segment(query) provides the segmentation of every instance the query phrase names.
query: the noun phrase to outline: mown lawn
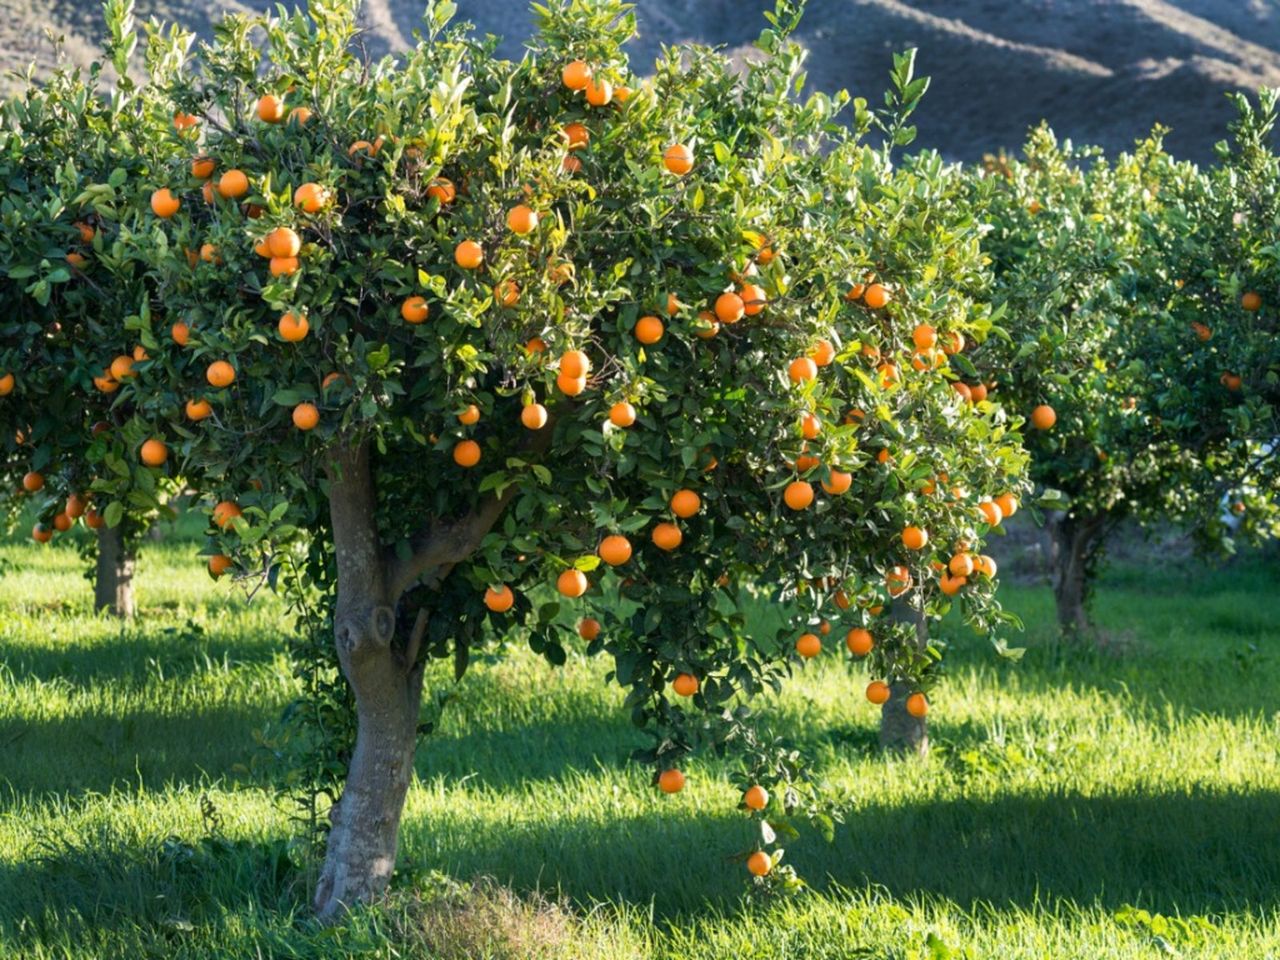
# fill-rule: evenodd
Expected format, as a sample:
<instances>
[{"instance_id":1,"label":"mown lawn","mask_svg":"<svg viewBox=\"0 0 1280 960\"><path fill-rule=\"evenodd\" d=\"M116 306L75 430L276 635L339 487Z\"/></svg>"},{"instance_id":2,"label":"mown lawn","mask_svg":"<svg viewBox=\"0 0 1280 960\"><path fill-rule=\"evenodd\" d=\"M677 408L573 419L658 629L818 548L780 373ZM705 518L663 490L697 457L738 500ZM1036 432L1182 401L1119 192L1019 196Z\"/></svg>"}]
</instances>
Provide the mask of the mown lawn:
<instances>
[{"instance_id":1,"label":"mown lawn","mask_svg":"<svg viewBox=\"0 0 1280 960\"><path fill-rule=\"evenodd\" d=\"M845 821L831 846L810 833L787 850L813 891L775 905L745 901L742 865L725 860L752 839L723 767L704 761L688 765L689 787L675 799L658 796L625 757L641 740L618 709L620 695L599 682L607 663L575 658L560 672L530 657L472 667L436 736L422 745L405 823L397 897L331 931L311 925L282 770L262 744L291 694L280 603L260 594L250 606L232 586L211 584L185 542L151 546L142 562L139 623L128 627L88 614L89 594L75 551L0 543L0 958L388 957L941 958L1276 957L1280 947L1280 568L1257 558L1217 571L1194 564L1114 570L1098 597L1108 647L1084 652L1055 645L1047 590L1006 587L1005 602L1028 621L1021 663L1000 661L984 643L956 634L951 677L934 699L935 754L926 762L885 759L874 750L875 711L860 696L866 677L832 653L807 666L770 712L773 726L810 750ZM493 880L461 890L442 877Z\"/></svg>"}]
</instances>

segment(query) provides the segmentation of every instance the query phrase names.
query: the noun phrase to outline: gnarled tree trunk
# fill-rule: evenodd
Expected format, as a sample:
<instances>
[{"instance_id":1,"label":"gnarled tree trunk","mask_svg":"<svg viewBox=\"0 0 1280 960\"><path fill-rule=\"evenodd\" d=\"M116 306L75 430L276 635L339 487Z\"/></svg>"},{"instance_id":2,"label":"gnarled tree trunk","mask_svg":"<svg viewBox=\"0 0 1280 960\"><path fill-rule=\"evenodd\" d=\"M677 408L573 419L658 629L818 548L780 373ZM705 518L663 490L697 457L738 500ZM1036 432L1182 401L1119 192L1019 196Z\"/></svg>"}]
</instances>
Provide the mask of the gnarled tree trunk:
<instances>
[{"instance_id":1,"label":"gnarled tree trunk","mask_svg":"<svg viewBox=\"0 0 1280 960\"><path fill-rule=\"evenodd\" d=\"M127 545L124 531L121 524L111 528L105 524L97 529L97 554L94 585L95 595L94 611L108 611L114 615L123 618L132 618L136 611L133 583L135 556Z\"/></svg>"},{"instance_id":2,"label":"gnarled tree trunk","mask_svg":"<svg viewBox=\"0 0 1280 960\"><path fill-rule=\"evenodd\" d=\"M1093 566L1104 540L1107 516L1101 514L1080 516L1065 512L1049 518L1048 525L1052 544L1050 554L1052 583L1060 628L1066 637L1080 637L1091 629L1087 606L1092 584Z\"/></svg>"},{"instance_id":3,"label":"gnarled tree trunk","mask_svg":"<svg viewBox=\"0 0 1280 960\"><path fill-rule=\"evenodd\" d=\"M879 735L879 741L882 749L903 753L914 753L923 757L928 753L929 741L926 717L913 717L906 709L906 701L912 690L908 684L895 682L890 684L890 698L882 705ZM922 610L905 596L894 600L891 611L892 618L897 622L910 624L914 629L917 649L922 652L928 647L927 621Z\"/></svg>"}]
</instances>

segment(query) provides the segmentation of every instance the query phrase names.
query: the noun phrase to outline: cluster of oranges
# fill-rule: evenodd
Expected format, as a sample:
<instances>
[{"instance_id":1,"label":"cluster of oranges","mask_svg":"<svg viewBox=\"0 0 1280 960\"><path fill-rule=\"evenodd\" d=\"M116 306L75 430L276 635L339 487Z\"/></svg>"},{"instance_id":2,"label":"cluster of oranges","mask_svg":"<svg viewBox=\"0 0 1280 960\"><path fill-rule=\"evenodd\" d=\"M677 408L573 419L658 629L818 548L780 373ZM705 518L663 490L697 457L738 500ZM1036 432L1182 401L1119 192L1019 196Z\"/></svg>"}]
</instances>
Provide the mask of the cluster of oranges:
<instances>
[{"instance_id":1,"label":"cluster of oranges","mask_svg":"<svg viewBox=\"0 0 1280 960\"><path fill-rule=\"evenodd\" d=\"M51 524L35 523L31 535L36 542L49 543L55 534L69 531L77 520L81 520L87 528L97 530L105 524L102 515L93 508L87 497L74 493L67 497L62 510L53 517ZM45 489L45 477L37 471L30 471L22 477L21 490L30 495Z\"/></svg>"}]
</instances>

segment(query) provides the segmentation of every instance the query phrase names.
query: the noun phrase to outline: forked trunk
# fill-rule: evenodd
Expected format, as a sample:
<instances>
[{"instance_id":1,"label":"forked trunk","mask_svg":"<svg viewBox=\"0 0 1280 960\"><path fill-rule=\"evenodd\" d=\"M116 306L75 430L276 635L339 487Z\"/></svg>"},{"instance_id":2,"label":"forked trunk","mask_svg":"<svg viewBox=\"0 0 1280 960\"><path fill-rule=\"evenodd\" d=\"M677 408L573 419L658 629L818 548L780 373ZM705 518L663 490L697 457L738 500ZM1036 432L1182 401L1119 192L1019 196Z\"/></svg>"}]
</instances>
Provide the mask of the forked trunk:
<instances>
[{"instance_id":1,"label":"forked trunk","mask_svg":"<svg viewBox=\"0 0 1280 960\"><path fill-rule=\"evenodd\" d=\"M105 611L122 618L132 618L136 612L133 582L135 559L133 551L128 548L122 526L110 527L104 524L97 529L97 554L95 574L95 611Z\"/></svg>"},{"instance_id":2,"label":"forked trunk","mask_svg":"<svg viewBox=\"0 0 1280 960\"><path fill-rule=\"evenodd\" d=\"M902 753L914 753L923 757L929 751L929 742L926 718L913 716L907 712L906 701L912 690L908 684L895 682L890 684L890 699L883 704L881 711L879 742L882 749ZM922 610L905 596L894 601L890 614L896 622L911 624L914 630L917 649L922 653L928 646L927 621Z\"/></svg>"},{"instance_id":3,"label":"forked trunk","mask_svg":"<svg viewBox=\"0 0 1280 960\"><path fill-rule=\"evenodd\" d=\"M1091 590L1095 561L1103 543L1106 518L1102 514L1079 517L1064 513L1051 519L1048 525L1052 540L1051 560L1052 582L1059 626L1065 638L1078 638L1089 632L1091 625L1087 606Z\"/></svg>"}]
</instances>

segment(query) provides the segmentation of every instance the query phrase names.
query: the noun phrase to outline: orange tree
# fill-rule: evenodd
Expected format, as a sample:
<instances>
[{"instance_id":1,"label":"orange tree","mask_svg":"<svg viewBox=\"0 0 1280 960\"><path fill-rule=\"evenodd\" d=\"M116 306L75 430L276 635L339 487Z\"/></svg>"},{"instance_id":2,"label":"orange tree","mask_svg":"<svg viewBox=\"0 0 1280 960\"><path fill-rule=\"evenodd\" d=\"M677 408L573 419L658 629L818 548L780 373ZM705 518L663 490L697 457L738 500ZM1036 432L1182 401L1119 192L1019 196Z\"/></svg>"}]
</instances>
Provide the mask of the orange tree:
<instances>
[{"instance_id":1,"label":"orange tree","mask_svg":"<svg viewBox=\"0 0 1280 960\"><path fill-rule=\"evenodd\" d=\"M925 87L900 57L885 112L855 102L850 126L836 121L848 98L796 97L804 55L788 38L797 12L782 1L743 73L705 47L668 51L644 82L630 72L624 48L635 22L621 3L560 0L538 9L542 29L518 64L495 59L492 44L446 24L452 4L429 6L422 41L401 57L366 64L351 54L357 11L353 0L314 0L306 16L228 20L197 60L152 56L153 73L197 133L185 161L149 167L146 187L175 197L131 237L132 256L146 260L166 314L131 317L142 344L157 344L153 372L122 387L135 412L127 428L165 443L211 496L210 564L316 595L355 708L356 730L314 903L324 917L381 891L395 866L399 819L412 771L426 658L451 657L460 675L475 647L517 637L558 665L576 632L609 657L635 722L654 737L642 752L663 792L682 788L682 759L703 742L741 747L743 806L762 826L746 864L761 885L778 882L775 828L803 803L794 755L752 730L747 702L833 642L871 660L870 698L911 718L917 745L942 652L923 627L960 597L971 623L995 629L994 564L980 553L983 536L1020 492L1026 457L998 407L965 405L949 385L948 344L990 331L989 313L968 294L984 284L975 223L955 211L951 176L935 157L900 171L857 139L875 124L899 145L912 138L905 119ZM743 611L761 593L793 616L784 632L752 630ZM193 266L182 251L207 246L215 255ZM165 342L164 328L183 322L183 342ZM900 616L877 616L896 597Z\"/></svg>"},{"instance_id":2,"label":"orange tree","mask_svg":"<svg viewBox=\"0 0 1280 960\"><path fill-rule=\"evenodd\" d=\"M6 187L0 205L0 260L5 274L0 329L0 483L21 496L6 498L11 509L33 500L38 518L31 536L44 543L80 522L96 531L96 540L83 541L87 555L96 552L95 607L126 616L133 613L132 575L138 542L148 520L161 510L167 487L140 460L157 458L128 427L129 414L118 393L120 383L146 374L149 354L125 332L122 317L147 307L143 266L126 254L127 219L132 215L133 187L142 173L136 143L145 137L144 94L126 79L107 97L100 83L100 64L86 74L64 67L43 84L29 82L23 94L5 105L0 174ZM106 6L110 25L108 52L118 74L127 75L133 44L130 4L114 0Z\"/></svg>"},{"instance_id":3,"label":"orange tree","mask_svg":"<svg viewBox=\"0 0 1280 960\"><path fill-rule=\"evenodd\" d=\"M1029 421L1027 448L1032 457L1031 476L1041 490L1041 504L1049 508L1050 557L1058 618L1065 633L1078 633L1088 627L1086 604L1108 534L1124 519L1165 519L1184 509L1188 486L1209 475L1208 462L1217 436L1192 437L1166 423L1160 412L1158 380L1183 378L1185 341L1172 344L1159 335L1169 274L1159 238L1167 229L1166 209L1180 186L1196 181L1195 169L1172 161L1162 149L1159 132L1110 162L1095 150L1058 142L1046 126L1032 132L1021 160L988 157L983 176L973 178L974 206L991 226L983 243L996 275L995 297L1008 316L1009 338L991 338L972 354L972 376L965 387L980 403L997 397Z\"/></svg>"}]
</instances>

